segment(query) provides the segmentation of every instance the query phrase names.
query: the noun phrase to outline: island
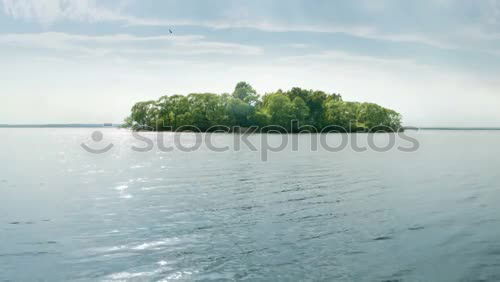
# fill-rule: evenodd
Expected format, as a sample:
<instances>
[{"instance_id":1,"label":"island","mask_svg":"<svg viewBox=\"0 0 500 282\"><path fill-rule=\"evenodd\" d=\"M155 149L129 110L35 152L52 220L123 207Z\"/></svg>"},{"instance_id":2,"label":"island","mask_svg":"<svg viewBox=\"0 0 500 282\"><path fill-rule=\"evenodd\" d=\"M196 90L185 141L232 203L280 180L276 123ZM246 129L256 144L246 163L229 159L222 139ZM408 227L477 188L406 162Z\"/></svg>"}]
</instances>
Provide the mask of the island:
<instances>
[{"instance_id":1,"label":"island","mask_svg":"<svg viewBox=\"0 0 500 282\"><path fill-rule=\"evenodd\" d=\"M126 117L124 126L136 130L169 131L190 131L194 128L202 132L219 131L230 131L235 128L257 128L264 132L286 132L290 133L311 132L324 132L324 130L342 132L396 132L402 130L401 121L401 115L395 111L373 103L365 103L344 101L340 94L303 89L296 87L286 91L281 90L263 95L258 95L252 86L245 82L239 82L232 93L217 94L211 93L194 93L187 95L170 95L162 96L157 100L138 102L132 107L130 116Z\"/></svg>"}]
</instances>

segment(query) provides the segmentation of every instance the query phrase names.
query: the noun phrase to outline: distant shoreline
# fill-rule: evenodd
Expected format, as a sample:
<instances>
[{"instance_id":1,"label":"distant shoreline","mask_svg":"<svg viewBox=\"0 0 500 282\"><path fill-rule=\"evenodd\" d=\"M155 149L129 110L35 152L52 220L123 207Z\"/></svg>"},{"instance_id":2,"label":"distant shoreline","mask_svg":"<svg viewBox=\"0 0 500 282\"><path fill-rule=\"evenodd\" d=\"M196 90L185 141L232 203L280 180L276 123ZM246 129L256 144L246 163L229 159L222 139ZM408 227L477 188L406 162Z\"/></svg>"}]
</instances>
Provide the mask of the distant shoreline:
<instances>
[{"instance_id":1,"label":"distant shoreline","mask_svg":"<svg viewBox=\"0 0 500 282\"><path fill-rule=\"evenodd\" d=\"M450 131L499 131L500 127L402 127L406 130L431 130Z\"/></svg>"},{"instance_id":2,"label":"distant shoreline","mask_svg":"<svg viewBox=\"0 0 500 282\"><path fill-rule=\"evenodd\" d=\"M0 124L0 128L119 128L123 126L122 124L102 123L104 124ZM404 126L403 129L406 130L429 130L452 131L500 131L500 127L424 127Z\"/></svg>"},{"instance_id":3,"label":"distant shoreline","mask_svg":"<svg viewBox=\"0 0 500 282\"><path fill-rule=\"evenodd\" d=\"M115 128L120 127L123 125L119 124L106 123L103 123L99 124L0 124L0 128Z\"/></svg>"}]
</instances>

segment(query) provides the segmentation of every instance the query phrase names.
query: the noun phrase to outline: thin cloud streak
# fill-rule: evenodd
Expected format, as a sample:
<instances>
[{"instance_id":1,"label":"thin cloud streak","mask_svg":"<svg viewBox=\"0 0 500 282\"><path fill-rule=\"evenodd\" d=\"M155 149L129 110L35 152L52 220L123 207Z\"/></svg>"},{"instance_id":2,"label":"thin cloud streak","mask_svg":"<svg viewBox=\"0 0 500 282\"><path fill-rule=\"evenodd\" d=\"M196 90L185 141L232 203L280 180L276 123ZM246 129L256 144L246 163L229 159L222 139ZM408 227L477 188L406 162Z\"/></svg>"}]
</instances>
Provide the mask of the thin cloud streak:
<instances>
[{"instance_id":1,"label":"thin cloud streak","mask_svg":"<svg viewBox=\"0 0 500 282\"><path fill-rule=\"evenodd\" d=\"M137 36L126 34L105 35L101 36L80 35L57 32L47 32L43 33L5 34L0 35L0 44L16 47L82 52L87 54L102 55L108 53L169 54L186 55L211 54L240 55L256 55L260 54L264 51L259 47L233 43L210 41L206 40L204 36L199 35ZM146 47L143 43L149 43Z\"/></svg>"},{"instance_id":2,"label":"thin cloud streak","mask_svg":"<svg viewBox=\"0 0 500 282\"><path fill-rule=\"evenodd\" d=\"M87 21L89 22L106 21L123 22L127 25L132 26L194 26L217 29L249 28L269 32L304 32L327 33L341 33L353 36L370 39L423 44L439 48L448 49L458 48L456 45L420 34L404 34L384 33L372 26L351 26L335 24L336 25L304 25L282 24L271 21L263 21L235 20L227 19L206 21L200 20L192 20L141 18L124 14L120 9L114 10L108 9L97 5L95 1L75 0L2 0L5 13L16 19L35 20L47 25L63 20Z\"/></svg>"},{"instance_id":3,"label":"thin cloud streak","mask_svg":"<svg viewBox=\"0 0 500 282\"><path fill-rule=\"evenodd\" d=\"M49 25L55 22L63 20L82 21L94 22L101 21L114 21L127 20L121 14L119 10L111 10L97 5L96 0L1 0L4 9L4 13L15 19L28 20L34 20L45 25Z\"/></svg>"},{"instance_id":4,"label":"thin cloud streak","mask_svg":"<svg viewBox=\"0 0 500 282\"><path fill-rule=\"evenodd\" d=\"M197 26L216 29L230 29L247 28L254 29L266 32L301 32L324 33L340 33L362 38L395 42L414 43L422 44L443 49L454 49L460 47L450 42L443 41L420 34L410 34L406 33L402 34L389 33L385 33L372 26L350 26L335 24L327 25L304 25L284 24L262 21L255 22L247 21L233 21L229 20L209 21L179 20L144 19L128 16L124 18L128 25L135 26Z\"/></svg>"},{"instance_id":5,"label":"thin cloud streak","mask_svg":"<svg viewBox=\"0 0 500 282\"><path fill-rule=\"evenodd\" d=\"M88 22L116 22L131 26L163 26L167 27L178 26L192 26L216 29L238 29L245 28L258 30L266 32L300 32L323 33L339 33L361 38L399 43L415 43L442 49L466 49L468 45L462 43L473 41L486 41L499 40L500 34L493 32L487 32L480 26L461 28L448 34L433 34L418 32L403 32L399 33L383 31L374 25L346 24L333 23L323 24L305 24L281 23L275 20L237 19L224 17L216 20L172 19L143 18L128 14L123 11L127 1L118 1L114 9L107 8L93 0L1 0L5 13L15 19L37 21L45 25L50 25L56 22L66 20ZM500 13L499 3L495 1L490 1L491 11L486 22L497 24Z\"/></svg>"}]
</instances>

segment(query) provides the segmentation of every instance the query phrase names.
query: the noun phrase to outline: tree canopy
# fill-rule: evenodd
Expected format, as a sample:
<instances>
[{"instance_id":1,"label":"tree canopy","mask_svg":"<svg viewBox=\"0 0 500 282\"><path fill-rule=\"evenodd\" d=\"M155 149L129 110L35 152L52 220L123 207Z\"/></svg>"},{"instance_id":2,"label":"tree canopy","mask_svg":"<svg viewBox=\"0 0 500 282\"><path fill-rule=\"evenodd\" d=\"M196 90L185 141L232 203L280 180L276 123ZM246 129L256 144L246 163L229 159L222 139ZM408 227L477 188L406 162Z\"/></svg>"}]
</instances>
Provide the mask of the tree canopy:
<instances>
[{"instance_id":1,"label":"tree canopy","mask_svg":"<svg viewBox=\"0 0 500 282\"><path fill-rule=\"evenodd\" d=\"M186 96L180 95L163 96L156 101L137 102L132 108L130 116L125 119L125 126L135 129L160 130L176 130L194 126L203 131L217 130L221 127L251 127L268 128L272 126L276 128L283 128L288 132L298 132L300 128L292 124L297 124L301 126L313 126L319 131L328 126L335 126L344 128L346 132L375 131L397 131L401 129L401 116L396 112L373 103L348 102L343 100L339 94L303 89L296 87L288 91L280 90L260 96L256 92L251 85L245 82L238 82L232 94L193 93Z\"/></svg>"}]
</instances>

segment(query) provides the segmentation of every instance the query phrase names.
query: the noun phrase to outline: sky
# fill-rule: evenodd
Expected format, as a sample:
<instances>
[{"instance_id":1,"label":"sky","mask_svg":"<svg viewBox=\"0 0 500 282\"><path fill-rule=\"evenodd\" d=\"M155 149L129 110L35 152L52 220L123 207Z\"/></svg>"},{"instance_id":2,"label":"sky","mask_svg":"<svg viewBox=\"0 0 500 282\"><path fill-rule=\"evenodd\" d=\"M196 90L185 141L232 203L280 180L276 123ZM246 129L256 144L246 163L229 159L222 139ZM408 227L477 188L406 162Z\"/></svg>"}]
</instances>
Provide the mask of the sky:
<instances>
[{"instance_id":1,"label":"sky","mask_svg":"<svg viewBox=\"0 0 500 282\"><path fill-rule=\"evenodd\" d=\"M231 92L238 81L247 81L261 94L277 90L298 87L342 94L344 100L377 103L402 113L404 126L500 126L500 0L422 0L418 1L380 0L335 1L331 0L227 0L201 1L179 0L0 0L0 123L85 123L122 122L135 102L156 99L161 96L197 92Z\"/></svg>"}]
</instances>

